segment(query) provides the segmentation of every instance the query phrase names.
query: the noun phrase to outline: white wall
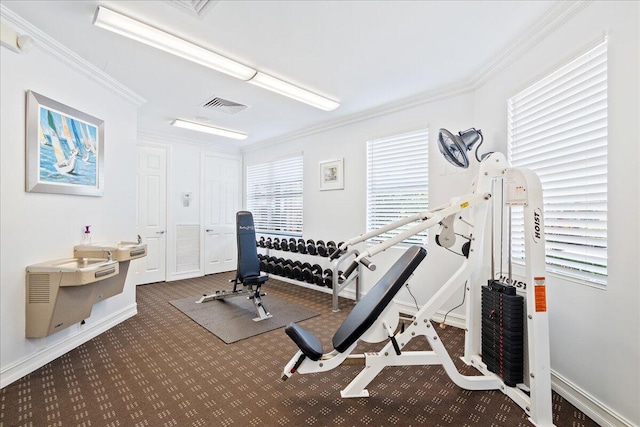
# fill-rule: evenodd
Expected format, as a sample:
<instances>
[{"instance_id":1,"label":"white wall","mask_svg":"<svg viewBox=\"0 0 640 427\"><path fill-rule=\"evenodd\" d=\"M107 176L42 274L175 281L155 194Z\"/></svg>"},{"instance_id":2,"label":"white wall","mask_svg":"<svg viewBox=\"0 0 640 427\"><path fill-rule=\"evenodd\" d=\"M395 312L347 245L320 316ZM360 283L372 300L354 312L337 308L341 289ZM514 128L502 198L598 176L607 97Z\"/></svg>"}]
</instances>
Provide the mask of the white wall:
<instances>
[{"instance_id":1,"label":"white wall","mask_svg":"<svg viewBox=\"0 0 640 427\"><path fill-rule=\"evenodd\" d=\"M122 240L135 238L136 195L135 190L135 152L137 107L81 72L38 47L24 54L16 54L3 47L0 51L1 113L0 118L1 152L0 161L1 171L0 316L0 371L2 387L84 342L103 330L136 314L135 287L128 279L123 293L94 305L91 316L82 327L78 324L45 338L25 339L25 269L28 265L56 259L72 257L74 244L80 244L82 225L92 225L93 240ZM25 192L25 122L26 90L31 90L69 106L104 120L105 190L103 197L93 197Z\"/></svg>"},{"instance_id":2,"label":"white wall","mask_svg":"<svg viewBox=\"0 0 640 427\"><path fill-rule=\"evenodd\" d=\"M608 176L608 286L603 290L551 276L547 279L550 325L551 365L554 373L631 423L640 424L638 400L640 393L640 330L639 299L640 271L638 267L639 241L640 195L638 159L640 135L638 124L640 115L639 96L639 46L640 42L638 2L593 2L531 51L494 77L475 93L475 118L486 129L491 129L492 135L505 151L507 142L506 101L529 83L580 54L589 43L601 37L605 31L609 33L608 54L609 167Z\"/></svg>"}]
</instances>

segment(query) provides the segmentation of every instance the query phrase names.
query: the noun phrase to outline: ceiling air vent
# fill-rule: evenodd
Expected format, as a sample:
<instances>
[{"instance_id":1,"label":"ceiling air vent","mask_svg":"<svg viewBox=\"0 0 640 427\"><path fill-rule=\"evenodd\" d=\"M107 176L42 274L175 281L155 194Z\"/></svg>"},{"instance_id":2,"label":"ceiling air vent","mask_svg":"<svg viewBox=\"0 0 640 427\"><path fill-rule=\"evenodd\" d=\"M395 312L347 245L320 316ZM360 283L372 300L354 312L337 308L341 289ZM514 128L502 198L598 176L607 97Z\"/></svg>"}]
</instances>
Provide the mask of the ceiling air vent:
<instances>
[{"instance_id":1,"label":"ceiling air vent","mask_svg":"<svg viewBox=\"0 0 640 427\"><path fill-rule=\"evenodd\" d=\"M196 17L203 18L215 5L219 3L219 0L171 0L171 4L178 6L182 10Z\"/></svg>"},{"instance_id":2,"label":"ceiling air vent","mask_svg":"<svg viewBox=\"0 0 640 427\"><path fill-rule=\"evenodd\" d=\"M231 101L219 97L215 97L201 105L204 107L216 111L221 112L232 115L236 114L245 109L249 107L248 106Z\"/></svg>"}]
</instances>

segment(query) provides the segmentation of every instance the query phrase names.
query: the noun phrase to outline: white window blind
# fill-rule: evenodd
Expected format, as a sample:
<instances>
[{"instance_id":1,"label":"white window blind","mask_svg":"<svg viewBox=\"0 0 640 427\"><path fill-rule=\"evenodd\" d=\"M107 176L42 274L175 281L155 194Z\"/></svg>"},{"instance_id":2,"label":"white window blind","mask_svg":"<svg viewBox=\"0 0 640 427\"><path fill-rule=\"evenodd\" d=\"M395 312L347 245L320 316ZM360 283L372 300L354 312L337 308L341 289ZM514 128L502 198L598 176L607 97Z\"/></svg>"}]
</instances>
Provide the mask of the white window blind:
<instances>
[{"instance_id":1,"label":"white window blind","mask_svg":"<svg viewBox=\"0 0 640 427\"><path fill-rule=\"evenodd\" d=\"M584 281L606 284L607 276L607 43L603 42L585 54L510 99L508 105L509 160L513 166L529 168L538 174L543 187L547 268L550 271ZM513 262L522 262L524 255L522 212L514 214L512 252Z\"/></svg>"},{"instance_id":2,"label":"white window blind","mask_svg":"<svg viewBox=\"0 0 640 427\"><path fill-rule=\"evenodd\" d=\"M371 231L410 215L428 210L428 129L386 138L368 141L367 146L367 232ZM426 241L427 232L425 231L404 241L405 244L420 244ZM387 239L410 227L406 226L371 239L375 243Z\"/></svg>"},{"instance_id":3,"label":"white window blind","mask_svg":"<svg viewBox=\"0 0 640 427\"><path fill-rule=\"evenodd\" d=\"M291 158L253 165L247 167L246 192L246 202L247 210L253 214L256 231L283 234L302 235L303 227L303 156L298 156Z\"/></svg>"}]
</instances>

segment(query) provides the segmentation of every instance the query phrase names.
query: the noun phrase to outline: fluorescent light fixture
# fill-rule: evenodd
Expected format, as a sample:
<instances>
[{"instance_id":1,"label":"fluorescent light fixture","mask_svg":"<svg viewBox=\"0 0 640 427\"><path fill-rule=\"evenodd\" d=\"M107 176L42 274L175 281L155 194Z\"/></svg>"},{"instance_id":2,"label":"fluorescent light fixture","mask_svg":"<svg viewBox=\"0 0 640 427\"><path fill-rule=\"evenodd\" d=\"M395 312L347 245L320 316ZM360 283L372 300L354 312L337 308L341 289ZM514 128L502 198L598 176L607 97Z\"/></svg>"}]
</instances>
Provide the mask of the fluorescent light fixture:
<instances>
[{"instance_id":1,"label":"fluorescent light fixture","mask_svg":"<svg viewBox=\"0 0 640 427\"><path fill-rule=\"evenodd\" d=\"M331 111L339 107L339 103L258 71L204 48L151 26L101 6L98 7L92 24L180 57L239 79L247 81L255 85L326 111Z\"/></svg>"},{"instance_id":2,"label":"fluorescent light fixture","mask_svg":"<svg viewBox=\"0 0 640 427\"><path fill-rule=\"evenodd\" d=\"M341 105L336 102L298 87L286 82L258 71L248 82L263 88L277 93L326 111L331 111L339 107Z\"/></svg>"},{"instance_id":3,"label":"fluorescent light fixture","mask_svg":"<svg viewBox=\"0 0 640 427\"><path fill-rule=\"evenodd\" d=\"M248 80L256 74L256 70L234 61L216 53L141 22L98 5L93 23L97 26L175 55L242 80Z\"/></svg>"},{"instance_id":4,"label":"fluorescent light fixture","mask_svg":"<svg viewBox=\"0 0 640 427\"><path fill-rule=\"evenodd\" d=\"M182 128L216 135L239 140L243 140L247 138L247 134L240 132L219 128L199 123L184 120L180 119L176 119L171 122L171 125Z\"/></svg>"}]
</instances>

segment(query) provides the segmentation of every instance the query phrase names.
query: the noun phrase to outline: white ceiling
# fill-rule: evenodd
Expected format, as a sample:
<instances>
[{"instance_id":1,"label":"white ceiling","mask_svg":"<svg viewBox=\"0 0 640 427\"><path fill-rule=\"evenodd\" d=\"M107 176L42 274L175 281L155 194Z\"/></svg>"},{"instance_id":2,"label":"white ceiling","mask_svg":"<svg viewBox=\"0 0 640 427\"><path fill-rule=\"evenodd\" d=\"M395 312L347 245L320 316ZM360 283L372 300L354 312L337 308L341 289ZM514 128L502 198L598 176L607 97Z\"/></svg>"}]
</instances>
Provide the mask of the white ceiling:
<instances>
[{"instance_id":1,"label":"white ceiling","mask_svg":"<svg viewBox=\"0 0 640 427\"><path fill-rule=\"evenodd\" d=\"M501 54L507 47L553 7L554 1L210 1L199 15L175 3L181 2L186 6L202 6L206 0L147 1L23 1L2 0L2 4L28 21L147 100L139 109L138 129L167 136L207 142L244 145L270 140L341 119L467 80ZM144 45L92 25L92 19L99 4L176 35L254 68L340 102L342 106L331 112L325 112ZM175 118L191 119L203 116L212 125L249 133L249 138L242 142L171 127L168 123ZM200 106L215 95L250 107L234 116L206 109Z\"/></svg>"}]
</instances>

